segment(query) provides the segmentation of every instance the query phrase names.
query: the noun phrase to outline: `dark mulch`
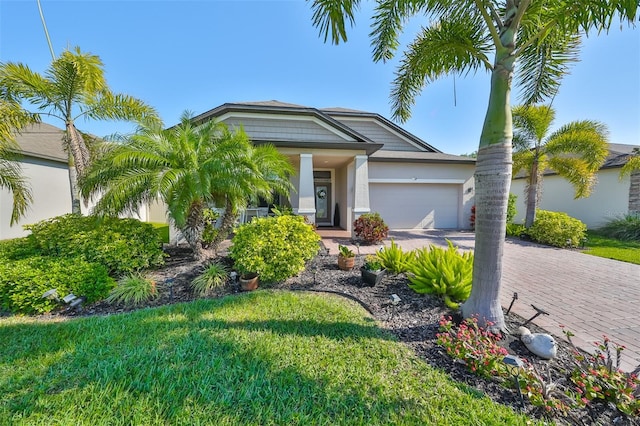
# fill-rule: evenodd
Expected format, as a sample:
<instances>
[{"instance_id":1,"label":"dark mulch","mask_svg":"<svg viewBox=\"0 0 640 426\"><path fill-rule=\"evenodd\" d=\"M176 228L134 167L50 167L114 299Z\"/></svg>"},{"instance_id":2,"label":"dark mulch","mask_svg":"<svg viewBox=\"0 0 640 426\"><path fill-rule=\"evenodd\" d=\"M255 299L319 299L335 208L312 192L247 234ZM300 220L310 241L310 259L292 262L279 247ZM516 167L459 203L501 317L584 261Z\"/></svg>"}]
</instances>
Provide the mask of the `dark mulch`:
<instances>
[{"instance_id":1,"label":"dark mulch","mask_svg":"<svg viewBox=\"0 0 640 426\"><path fill-rule=\"evenodd\" d=\"M455 380L469 387L469 391L482 393L497 402L520 410L520 400L513 388L497 380L484 379L468 371L463 364L452 360L436 342L439 321L443 315L452 315L439 299L415 293L407 285L408 281L405 275L387 275L379 286L369 287L362 284L359 268L364 260L364 256L357 256L355 268L349 272L338 269L336 256L321 254L308 263L307 269L298 276L271 287L307 291L336 293L355 300L368 310L384 329L388 330L429 364L447 373ZM168 257L165 266L153 273L158 284L159 296L144 307L191 301L196 298L188 284L202 271L202 265L193 259L189 250L185 248L167 247ZM539 360L527 350L517 337L507 335L501 342L511 353L525 358L536 365L539 371L550 371L551 381L557 381L574 367L570 345L559 340L558 357L551 361ZM626 417L612 406L597 404L589 409L573 409L568 416L553 419L559 424L580 425L640 425L639 419ZM141 308L110 305L104 302L98 302L79 311L53 314L77 316L110 314L129 311ZM220 297L240 292L238 285L229 283L210 297ZM510 330L516 330L525 321L520 317L510 313L506 318L506 323ZM524 412L535 418L546 419L540 409L534 407L525 400ZM401 300L396 306L391 303L391 294L396 294ZM530 323L527 327L534 333L545 331ZM230 265L231 261L224 256L217 259Z\"/></svg>"}]
</instances>

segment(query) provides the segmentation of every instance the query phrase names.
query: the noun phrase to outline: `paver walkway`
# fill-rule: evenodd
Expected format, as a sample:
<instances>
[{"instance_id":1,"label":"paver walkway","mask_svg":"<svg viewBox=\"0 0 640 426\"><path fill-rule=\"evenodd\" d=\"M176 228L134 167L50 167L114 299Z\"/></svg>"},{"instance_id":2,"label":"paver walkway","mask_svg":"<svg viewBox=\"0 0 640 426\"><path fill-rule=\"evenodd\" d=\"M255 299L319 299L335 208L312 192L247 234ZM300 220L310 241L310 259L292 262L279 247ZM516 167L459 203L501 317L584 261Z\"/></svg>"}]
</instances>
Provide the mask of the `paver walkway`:
<instances>
[{"instance_id":1,"label":"paver walkway","mask_svg":"<svg viewBox=\"0 0 640 426\"><path fill-rule=\"evenodd\" d=\"M572 339L580 348L592 352L594 348L594 342L601 342L604 334L613 342L627 347L622 354L621 369L631 371L640 364L640 265L633 264L587 255L577 251L553 248L508 238L504 251L501 297L502 306L507 309L515 291L519 296L511 311L528 320L535 312L531 304L548 312L548 316L539 316L533 322L559 338L564 338L561 325L575 334ZM391 231L389 236L406 251L433 244L446 246L445 239L449 239L462 250L473 250L476 236L470 232L415 230L409 231ZM337 245L342 243L354 248L347 233L338 230L320 230L323 242L332 254L337 254ZM380 245L358 247L361 254L374 253Z\"/></svg>"}]
</instances>

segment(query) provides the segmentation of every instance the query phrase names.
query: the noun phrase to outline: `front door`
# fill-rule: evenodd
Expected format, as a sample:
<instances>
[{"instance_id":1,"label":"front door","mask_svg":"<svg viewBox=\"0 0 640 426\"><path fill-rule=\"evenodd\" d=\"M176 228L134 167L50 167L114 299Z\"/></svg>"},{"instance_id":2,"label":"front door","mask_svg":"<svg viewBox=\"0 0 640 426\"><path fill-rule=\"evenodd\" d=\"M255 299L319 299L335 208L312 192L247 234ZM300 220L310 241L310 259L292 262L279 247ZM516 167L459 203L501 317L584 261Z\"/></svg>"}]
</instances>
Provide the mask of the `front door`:
<instances>
[{"instance_id":1,"label":"front door","mask_svg":"<svg viewBox=\"0 0 640 426\"><path fill-rule=\"evenodd\" d=\"M314 181L315 197L316 218L315 219L316 225L321 226L331 226L332 224L331 216L332 212L332 204L331 199L332 187L331 185L330 172L324 172L329 174L328 177L315 175L319 172L314 172L315 177Z\"/></svg>"}]
</instances>

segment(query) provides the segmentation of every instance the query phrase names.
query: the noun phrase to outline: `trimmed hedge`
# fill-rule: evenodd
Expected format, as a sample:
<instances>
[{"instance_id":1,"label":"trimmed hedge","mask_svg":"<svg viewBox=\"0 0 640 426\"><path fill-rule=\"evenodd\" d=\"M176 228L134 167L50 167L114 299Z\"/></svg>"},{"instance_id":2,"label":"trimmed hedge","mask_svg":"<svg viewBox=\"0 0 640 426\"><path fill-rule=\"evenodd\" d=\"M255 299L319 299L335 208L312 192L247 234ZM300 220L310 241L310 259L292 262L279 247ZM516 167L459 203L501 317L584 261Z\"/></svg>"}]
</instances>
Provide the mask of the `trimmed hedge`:
<instances>
[{"instance_id":1,"label":"trimmed hedge","mask_svg":"<svg viewBox=\"0 0 640 426\"><path fill-rule=\"evenodd\" d=\"M161 265L164 258L161 239L158 233L152 225L135 219L106 218L98 219L94 217L69 214L36 223L24 227L32 232L30 239L41 254L46 256L73 257L79 257L88 262L101 264L105 266L111 275L117 276Z\"/></svg>"},{"instance_id":2,"label":"trimmed hedge","mask_svg":"<svg viewBox=\"0 0 640 426\"><path fill-rule=\"evenodd\" d=\"M76 257L70 258L40 257L29 257L8 262L0 258L0 308L11 312L28 314L49 312L58 304L54 301L42 298L43 293L51 289L57 289L59 297L63 297L70 293L85 297L88 304L105 298L115 285L114 279L109 276L105 267L95 263L90 263Z\"/></svg>"},{"instance_id":3,"label":"trimmed hedge","mask_svg":"<svg viewBox=\"0 0 640 426\"><path fill-rule=\"evenodd\" d=\"M296 275L304 269L305 263L316 255L319 249L319 236L313 229L311 225L307 224L302 216L283 215L274 217L258 218L249 223L240 226L236 231L228 254L234 261L234 265L240 273L259 273L261 283L268 283L279 282Z\"/></svg>"},{"instance_id":4,"label":"trimmed hedge","mask_svg":"<svg viewBox=\"0 0 640 426\"><path fill-rule=\"evenodd\" d=\"M566 213L538 210L536 213L536 218L532 226L526 232L533 240L540 243L563 248L568 246L577 247L586 236L587 227L583 222L568 215Z\"/></svg>"}]
</instances>

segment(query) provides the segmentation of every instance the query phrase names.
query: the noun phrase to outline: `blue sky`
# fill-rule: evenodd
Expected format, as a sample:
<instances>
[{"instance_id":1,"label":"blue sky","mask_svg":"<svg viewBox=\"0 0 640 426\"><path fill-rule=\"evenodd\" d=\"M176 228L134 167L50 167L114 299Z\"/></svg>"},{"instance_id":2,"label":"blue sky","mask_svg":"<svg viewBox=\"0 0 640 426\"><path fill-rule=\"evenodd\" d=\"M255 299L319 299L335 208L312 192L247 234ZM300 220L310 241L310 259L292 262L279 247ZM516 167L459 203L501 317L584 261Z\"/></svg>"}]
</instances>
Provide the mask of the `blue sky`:
<instances>
[{"instance_id":1,"label":"blue sky","mask_svg":"<svg viewBox=\"0 0 640 426\"><path fill-rule=\"evenodd\" d=\"M56 55L68 47L78 46L102 58L111 90L139 97L156 108L167 125L175 124L184 110L201 113L226 102L276 100L319 108L337 106L375 112L391 119L389 94L398 59L385 63L372 63L369 37L371 6L366 3L358 15L355 28L349 30L349 42L336 46L325 43L311 23L311 7L304 1L162 1L66 1L40 0ZM553 105L557 112L555 127L574 120L595 119L608 125L613 143L640 144L640 30L614 27L610 34L586 38L580 60L565 79ZM476 151L488 99L489 77L484 72L473 76L461 77L453 78L443 79L425 88L415 105L411 119L402 125L409 131L444 152L459 154ZM35 0L0 0L0 61L21 62L42 73L51 60ZM100 136L133 130L132 126L121 123L79 122L78 127ZM403 37L405 43L411 40L422 22L414 18Z\"/></svg>"}]
</instances>

